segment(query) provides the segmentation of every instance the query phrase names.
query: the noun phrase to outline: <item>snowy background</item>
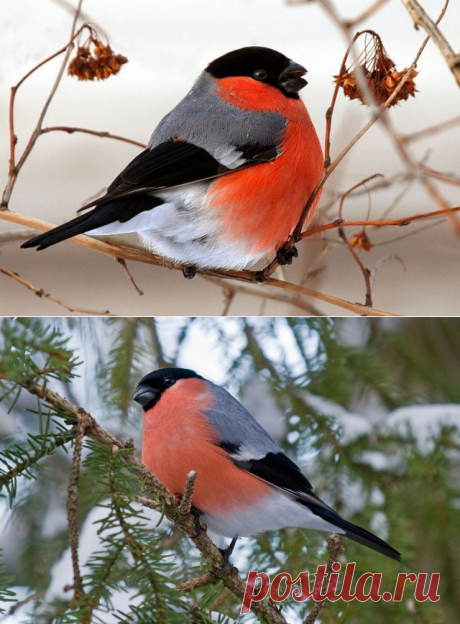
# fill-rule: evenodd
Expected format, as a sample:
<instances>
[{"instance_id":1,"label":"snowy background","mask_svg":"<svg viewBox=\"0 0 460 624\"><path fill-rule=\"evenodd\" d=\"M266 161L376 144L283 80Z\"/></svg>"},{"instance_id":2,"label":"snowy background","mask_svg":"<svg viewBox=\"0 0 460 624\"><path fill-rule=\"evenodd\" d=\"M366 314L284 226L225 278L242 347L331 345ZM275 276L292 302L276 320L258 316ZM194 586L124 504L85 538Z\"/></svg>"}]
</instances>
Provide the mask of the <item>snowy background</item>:
<instances>
[{"instance_id":1,"label":"snowy background","mask_svg":"<svg viewBox=\"0 0 460 624\"><path fill-rule=\"evenodd\" d=\"M460 455L460 406L448 389L452 382L444 371L446 361L450 363L454 377L459 361L450 359L457 346L447 344L443 338L447 327L459 332L458 320L433 322L424 325L414 320L376 320L352 319L334 322L335 343L324 353L324 328L318 332L299 323L297 332L285 319L248 319L246 326L241 319L205 319L192 322L186 318L155 320L161 347L161 357L178 365L191 368L216 383L224 385L235 394L299 464L320 494L329 502L340 500L342 515L349 518L368 511L369 528L387 540L389 530L387 514L384 510L388 486L410 478L416 488L428 487L435 470L433 462L443 462L456 493L448 504L444 490L438 491L446 514L457 513L460 508L459 477ZM115 416L117 411L109 410L96 379L116 339L120 325L93 319L79 321L48 319L70 339L68 346L83 363L79 370L80 375L68 387L53 381L53 389L68 397L76 404L88 408L101 425L116 435L133 437L136 447L141 448L140 408L133 404L126 421ZM384 339L387 351L378 359L382 378L372 389L375 372L371 369L355 373L355 386L350 391L350 399L332 400L339 388L315 391L315 375L325 375L324 382L339 385L343 378L335 369L346 365L345 353L363 359L376 349L376 335ZM18 513L12 514L4 501L0 501L0 545L7 570L18 574L20 569L19 553L23 551L28 529ZM24 392L14 411L7 415L4 403L0 404L0 440L7 445L22 440L26 432L36 432L35 420L25 409L34 409L35 400ZM408 373L399 388L392 384L390 402L401 407L389 409L383 373L389 376L404 360L404 352L424 351L434 336L446 358L433 350L424 360L420 355L416 364L431 378L423 385ZM58 480L48 494L46 515L41 510L38 530L44 540L66 533L65 478L64 485ZM63 587L72 582L72 572L69 549L64 545L51 568L45 599L69 599ZM96 506L87 515L81 528L80 555L83 573L89 557L100 545L96 522L106 511ZM137 336L142 349L136 361L143 374L158 366L159 351L153 349L149 330L146 324ZM397 534L405 563L414 571L435 571L447 553L438 551L435 559L412 560L410 539ZM251 562L254 540L241 540L235 552L234 563L243 569ZM263 354L261 369L257 374L248 349L248 326ZM31 605L25 605L13 615L0 617L1 624L29 623ZM339 465L337 452L317 426L326 422L328 435L335 437L344 454ZM129 592L121 591L114 595L114 608L122 608L134 599ZM452 429L452 441L443 460L439 454L444 429ZM20 479L19 484L20 500L24 501L37 482ZM60 471L65 475L69 468L70 456L59 451ZM416 520L411 512L400 507L402 527ZM29 586L15 586L19 600L34 592ZM99 612L104 624L116 622L115 616ZM405 405L404 386L413 394L412 405ZM158 521L157 513L147 510L152 529ZM284 392L274 371L289 384L289 391ZM295 613L289 611L292 623L300 621ZM270 363L274 370L270 375L263 362ZM158 531L168 530L168 522L164 521ZM421 505L430 507L430 501L419 501ZM381 557L374 565L384 565ZM361 376L368 378L363 387Z\"/></svg>"}]
</instances>

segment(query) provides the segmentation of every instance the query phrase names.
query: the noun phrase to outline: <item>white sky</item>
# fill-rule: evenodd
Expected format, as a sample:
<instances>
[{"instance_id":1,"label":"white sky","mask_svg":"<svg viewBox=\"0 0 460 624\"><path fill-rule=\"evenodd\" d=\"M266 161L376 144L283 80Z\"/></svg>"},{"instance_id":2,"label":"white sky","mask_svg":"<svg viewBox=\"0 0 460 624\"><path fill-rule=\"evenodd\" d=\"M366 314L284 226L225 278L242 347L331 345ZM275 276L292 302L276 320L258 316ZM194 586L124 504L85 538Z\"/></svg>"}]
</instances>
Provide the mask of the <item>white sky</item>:
<instances>
[{"instance_id":1,"label":"white sky","mask_svg":"<svg viewBox=\"0 0 460 624\"><path fill-rule=\"evenodd\" d=\"M307 67L309 84L302 93L321 138L324 133L324 115L332 94L332 75L337 73L346 47L341 33L315 1L289 8L283 0L107 0L83 0L84 15L106 32L114 50L130 58L117 77L101 82L83 83L66 76L51 106L45 125L69 125L109 131L146 142L162 116L187 92L201 70L215 57L238 47L254 44L274 47ZM123 274L108 260L70 243L36 256L11 244L4 247L3 264L55 295L92 309L109 309L119 314L220 314L224 303L219 290L197 278L191 286L181 276L138 264L133 271L147 295L136 297ZM11 209L55 223L66 221L85 200L101 191L139 151L133 146L87 136L54 133L41 137L22 172L11 201ZM375 249L364 258L371 268L383 257L393 253L402 256L407 272L396 262L381 265L374 293L377 307L404 314L454 314L458 312L458 289L452 288L460 259L458 240L447 225L394 245ZM0 187L5 183L8 157L7 120L10 87L38 62L66 43L71 21L67 0L16 0L2 3L0 50ZM458 115L459 89L435 45L429 43L419 62L418 95L392 110L392 119L400 131L410 132ZM331 188L347 188L374 172L389 176L401 169L400 158L382 130L376 127L357 144L330 182ZM389 0L383 9L365 24L380 33L390 56L401 69L410 64L426 33L415 30L401 0ZM328 256L328 270L310 285L354 302L363 298L362 277L346 250L333 245ZM19 148L23 147L60 64L58 59L36 73L18 92L16 113ZM459 140L460 127L434 138L418 142L412 147L419 157L431 150L429 165L445 172L460 170ZM62 314L55 304L33 296L11 280L0 275L4 296L0 303L0 314ZM331 151L335 156L369 118L366 108L339 95L333 126ZM415 185L399 212L404 215L438 208ZM458 41L460 1L452 0L441 29L454 47ZM303 256L289 273L294 281L319 254L316 242L303 245ZM354 16L370 4L372 0L335 0L335 4L345 16ZM231 314L260 314L258 301L238 296L231 308ZM361 218L367 210L367 198L346 204L346 216ZM375 192L372 199L372 215L381 214L392 198ZM168 301L150 290L148 280L151 275L172 293ZM460 205L459 186L445 185L442 190L452 205ZM267 314L289 312L273 302L262 310ZM424 2L436 17L443 4L442 0ZM18 227L0 221L0 231ZM341 314L338 308L323 306L326 312ZM398 237L401 232L392 230L385 238ZM87 282L89 271L94 288ZM119 301L120 288L125 296Z\"/></svg>"}]
</instances>

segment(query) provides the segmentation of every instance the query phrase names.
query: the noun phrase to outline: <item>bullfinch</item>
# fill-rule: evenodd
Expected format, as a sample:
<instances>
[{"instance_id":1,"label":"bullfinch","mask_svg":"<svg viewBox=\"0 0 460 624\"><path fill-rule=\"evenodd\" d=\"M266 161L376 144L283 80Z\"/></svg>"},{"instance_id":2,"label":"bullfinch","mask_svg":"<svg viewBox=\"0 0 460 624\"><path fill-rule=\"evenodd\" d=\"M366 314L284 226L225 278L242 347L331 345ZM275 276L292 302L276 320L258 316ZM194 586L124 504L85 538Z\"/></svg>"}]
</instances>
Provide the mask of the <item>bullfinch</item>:
<instances>
[{"instance_id":1,"label":"bullfinch","mask_svg":"<svg viewBox=\"0 0 460 624\"><path fill-rule=\"evenodd\" d=\"M26 242L22 246L43 249L79 234L116 234L137 232L147 249L172 261L199 268L225 268L240 269L277 256L280 263L290 263L297 251L283 252L282 247L298 222L308 198L323 173L323 155L320 143L308 112L298 93L306 84L304 67L276 51L263 47L246 47L226 54L210 63L181 102L163 118L151 137L147 148L131 161L109 186L106 194L83 207L92 210ZM306 225L313 219L317 201L310 210Z\"/></svg>"},{"instance_id":2,"label":"bullfinch","mask_svg":"<svg viewBox=\"0 0 460 624\"><path fill-rule=\"evenodd\" d=\"M196 473L192 502L195 513L215 533L232 538L233 545L238 536L251 536L263 531L280 529L284 527L299 527L343 534L351 539L395 560L400 560L400 553L387 543L370 532L345 520L315 494L311 485L294 462L286 456L265 430L234 397L221 387L205 379L192 370L180 368L166 368L149 373L139 383L132 398L142 406L144 413L144 433L142 451L142 461L173 494L183 495L188 473L194 469Z\"/></svg>"}]
</instances>

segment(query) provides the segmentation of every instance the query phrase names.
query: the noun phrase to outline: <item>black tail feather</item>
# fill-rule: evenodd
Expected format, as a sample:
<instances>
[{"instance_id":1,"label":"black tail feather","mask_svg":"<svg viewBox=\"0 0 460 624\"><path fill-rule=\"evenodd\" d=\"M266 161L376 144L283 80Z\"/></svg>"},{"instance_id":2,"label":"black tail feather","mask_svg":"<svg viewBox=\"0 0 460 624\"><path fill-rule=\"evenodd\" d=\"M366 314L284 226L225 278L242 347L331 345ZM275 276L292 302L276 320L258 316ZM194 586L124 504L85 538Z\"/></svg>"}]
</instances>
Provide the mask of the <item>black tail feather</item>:
<instances>
[{"instance_id":1,"label":"black tail feather","mask_svg":"<svg viewBox=\"0 0 460 624\"><path fill-rule=\"evenodd\" d=\"M41 250L60 242L86 232L118 221L124 223L128 221L139 213L150 210L161 204L162 200L154 196L143 194L132 195L115 199L107 203L99 205L89 212L83 215L77 217L49 231L39 235L25 242L21 247L26 248L36 247Z\"/></svg>"},{"instance_id":2,"label":"black tail feather","mask_svg":"<svg viewBox=\"0 0 460 624\"><path fill-rule=\"evenodd\" d=\"M86 232L97 227L94 215L94 210L92 212L75 218L70 221L51 230L43 233L27 241L21 245L21 248L30 248L37 247L38 251L44 249L50 246L70 238Z\"/></svg>"},{"instance_id":3,"label":"black tail feather","mask_svg":"<svg viewBox=\"0 0 460 624\"><path fill-rule=\"evenodd\" d=\"M345 520L338 515L328 510L319 507L311 510L316 514L341 529L345 532L345 536L392 559L400 562L401 556L399 552L383 540L366 530Z\"/></svg>"}]
</instances>

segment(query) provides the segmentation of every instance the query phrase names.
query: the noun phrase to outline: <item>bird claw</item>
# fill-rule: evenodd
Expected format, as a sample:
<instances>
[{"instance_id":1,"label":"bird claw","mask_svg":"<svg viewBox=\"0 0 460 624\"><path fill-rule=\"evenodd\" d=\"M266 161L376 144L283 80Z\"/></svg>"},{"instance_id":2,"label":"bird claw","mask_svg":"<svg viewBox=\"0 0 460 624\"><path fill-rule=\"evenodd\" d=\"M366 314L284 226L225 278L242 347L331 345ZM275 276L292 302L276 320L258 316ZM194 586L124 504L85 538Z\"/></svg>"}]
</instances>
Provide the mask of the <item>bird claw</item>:
<instances>
[{"instance_id":1,"label":"bird claw","mask_svg":"<svg viewBox=\"0 0 460 624\"><path fill-rule=\"evenodd\" d=\"M182 270L183 275L186 279L190 279L189 280L194 278L196 274L196 267L193 265L186 265Z\"/></svg>"},{"instance_id":2,"label":"bird claw","mask_svg":"<svg viewBox=\"0 0 460 624\"><path fill-rule=\"evenodd\" d=\"M218 574L226 569L230 564L229 559L234 549L238 537L234 537L231 541L228 547L224 549L219 548L218 550L221 552L223 559L222 563L217 567L212 570Z\"/></svg>"},{"instance_id":3,"label":"bird claw","mask_svg":"<svg viewBox=\"0 0 460 624\"><path fill-rule=\"evenodd\" d=\"M194 518L194 523L195 533L192 537L192 539L194 539L198 537L203 531L203 530L200 523L200 518L202 514L201 511L197 510L196 508L192 507L191 512Z\"/></svg>"},{"instance_id":4,"label":"bird claw","mask_svg":"<svg viewBox=\"0 0 460 624\"><path fill-rule=\"evenodd\" d=\"M278 250L276 256L279 265L288 265L292 264L293 258L298 257L298 249L294 246L289 249L283 247Z\"/></svg>"}]
</instances>

